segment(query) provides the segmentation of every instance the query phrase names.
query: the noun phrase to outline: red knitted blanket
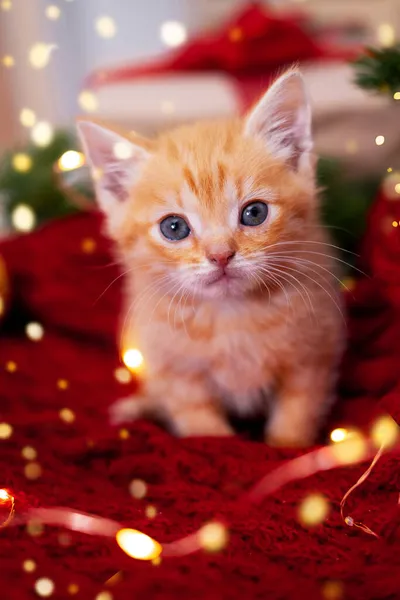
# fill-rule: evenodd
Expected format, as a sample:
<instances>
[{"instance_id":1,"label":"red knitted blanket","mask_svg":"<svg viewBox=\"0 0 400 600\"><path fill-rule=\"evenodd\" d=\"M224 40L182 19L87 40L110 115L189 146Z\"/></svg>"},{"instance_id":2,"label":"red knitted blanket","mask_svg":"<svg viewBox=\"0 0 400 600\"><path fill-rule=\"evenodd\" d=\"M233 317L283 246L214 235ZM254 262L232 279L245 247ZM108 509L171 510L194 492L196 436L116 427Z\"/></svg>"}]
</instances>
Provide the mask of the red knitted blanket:
<instances>
[{"instance_id":1,"label":"red knitted blanket","mask_svg":"<svg viewBox=\"0 0 400 600\"><path fill-rule=\"evenodd\" d=\"M400 598L400 557L396 533L400 467L395 453L384 455L365 484L349 499L349 512L380 534L379 540L344 524L339 515L339 501L367 466L345 467L289 484L254 508L236 501L259 478L298 453L271 449L242 435L232 439L175 439L157 425L143 422L129 426L125 432L109 427L106 407L135 384L118 382L114 373L120 363L114 341L119 305L119 280L97 301L102 292L118 274L96 215L82 215L50 225L32 234L2 243L0 250L8 266L13 294L11 309L0 333L0 420L12 426L13 434L1 442L0 486L15 496L16 519L28 506L66 506L113 519L142 531L164 544L192 532L215 515L229 522L229 541L223 552L211 554L202 551L182 558L163 558L160 565L129 559L111 538L95 537L47 526L42 529L22 525L0 529L0 597L15 600L36 598L35 582L48 577L55 584L51 598L94 599L102 590L112 595L98 596L99 600L138 598L277 599L351 598L376 599ZM362 267L371 277L362 277L349 301L349 351L344 363L339 402L327 426L327 432L339 425L367 426L377 412L388 411L399 417L400 322L399 318L400 228L391 227L394 218L400 219L400 206L381 197L374 207L363 250ZM302 498L315 491L326 494L331 509L324 523L310 530L298 522L297 507ZM27 338L25 327L28 322L40 322L44 328L44 337L38 341ZM141 500L131 497L129 483L136 478L147 483L147 493ZM27 457L27 446L36 450L35 467ZM105 582L118 571L121 575L109 585ZM0 505L0 523L6 508Z\"/></svg>"}]
</instances>

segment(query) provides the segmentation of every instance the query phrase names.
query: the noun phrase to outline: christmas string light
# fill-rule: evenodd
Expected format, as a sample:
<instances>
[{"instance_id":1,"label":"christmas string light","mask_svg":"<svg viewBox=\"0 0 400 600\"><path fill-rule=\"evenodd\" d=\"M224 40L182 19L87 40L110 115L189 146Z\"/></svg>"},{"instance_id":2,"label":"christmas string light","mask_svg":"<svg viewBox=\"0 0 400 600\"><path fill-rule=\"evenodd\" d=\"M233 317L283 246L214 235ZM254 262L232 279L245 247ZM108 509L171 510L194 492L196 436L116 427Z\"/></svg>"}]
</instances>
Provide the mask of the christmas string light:
<instances>
[{"instance_id":1,"label":"christmas string light","mask_svg":"<svg viewBox=\"0 0 400 600\"><path fill-rule=\"evenodd\" d=\"M347 526L354 526L373 536L378 537L376 533L364 524L357 522L349 515L345 516L344 509L347 498L369 476L385 449L397 447L399 428L392 418L384 415L374 423L369 440L356 431L348 432L344 440L311 451L301 456L288 461L262 478L257 484L237 500L240 505L244 503L258 504L267 496L277 491L288 483L309 477L319 472L351 464L357 464L373 456L372 464L345 495L340 504L340 513ZM215 552L221 551L228 543L229 534L227 524L217 521L207 523L194 532L177 540L163 545L143 532L125 527L116 521L77 511L66 507L32 509L17 519L13 519L14 526L24 522L59 526L86 534L113 538L123 551L129 556L137 560L151 561L158 565L161 556L176 557L188 555L198 551ZM305 498L299 506L299 520L302 525L309 527L317 525L324 520L329 510L329 504L325 497L317 494L311 494ZM14 500L7 490L0 490L0 501L11 501L11 512L3 526L9 525L14 514ZM378 450L374 455L377 444L381 444ZM135 488L140 480L135 480Z\"/></svg>"},{"instance_id":2,"label":"christmas string light","mask_svg":"<svg viewBox=\"0 0 400 600\"><path fill-rule=\"evenodd\" d=\"M9 510L8 514L6 518L3 522L0 522L0 529L4 528L10 524L14 516L15 512L15 500L13 496L5 489L0 489L0 506L5 504L9 504Z\"/></svg>"}]
</instances>

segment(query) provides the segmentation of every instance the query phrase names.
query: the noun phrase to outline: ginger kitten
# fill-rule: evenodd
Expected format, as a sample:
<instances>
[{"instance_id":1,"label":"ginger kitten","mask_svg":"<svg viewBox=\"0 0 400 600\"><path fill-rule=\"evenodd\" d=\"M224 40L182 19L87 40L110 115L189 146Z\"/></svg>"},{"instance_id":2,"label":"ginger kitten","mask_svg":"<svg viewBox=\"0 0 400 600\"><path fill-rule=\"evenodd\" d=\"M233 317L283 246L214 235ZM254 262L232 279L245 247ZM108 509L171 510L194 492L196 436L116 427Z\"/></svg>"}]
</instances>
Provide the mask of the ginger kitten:
<instances>
[{"instance_id":1,"label":"ginger kitten","mask_svg":"<svg viewBox=\"0 0 400 600\"><path fill-rule=\"evenodd\" d=\"M94 171L98 202L106 216L108 234L114 239L125 272L126 304L122 322L122 348L139 348L144 358L140 395L117 402L111 409L114 423L162 413L179 436L220 436L233 434L224 410L244 415L260 409L269 414L265 434L266 443L282 446L307 446L315 440L320 422L332 402L337 367L342 351L343 323L333 249L320 222L312 149L310 108L299 71L291 70L278 79L245 119L200 123L179 128L150 141L131 135L124 136L91 121L80 121L78 127L87 158Z\"/></svg>"}]
</instances>

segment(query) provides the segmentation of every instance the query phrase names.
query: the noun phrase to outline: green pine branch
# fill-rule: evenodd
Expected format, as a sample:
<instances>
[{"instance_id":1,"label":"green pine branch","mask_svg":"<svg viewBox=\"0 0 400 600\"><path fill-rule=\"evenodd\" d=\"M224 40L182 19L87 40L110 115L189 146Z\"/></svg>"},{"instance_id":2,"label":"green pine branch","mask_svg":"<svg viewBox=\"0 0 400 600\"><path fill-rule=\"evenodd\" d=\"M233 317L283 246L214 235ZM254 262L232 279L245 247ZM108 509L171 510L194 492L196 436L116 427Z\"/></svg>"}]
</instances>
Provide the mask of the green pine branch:
<instances>
[{"instance_id":1,"label":"green pine branch","mask_svg":"<svg viewBox=\"0 0 400 600\"><path fill-rule=\"evenodd\" d=\"M400 92L400 43L391 47L382 49L374 48L367 48L367 53L359 58L353 63L355 70L355 81L361 88L382 93L389 93L393 96L396 92Z\"/></svg>"}]
</instances>

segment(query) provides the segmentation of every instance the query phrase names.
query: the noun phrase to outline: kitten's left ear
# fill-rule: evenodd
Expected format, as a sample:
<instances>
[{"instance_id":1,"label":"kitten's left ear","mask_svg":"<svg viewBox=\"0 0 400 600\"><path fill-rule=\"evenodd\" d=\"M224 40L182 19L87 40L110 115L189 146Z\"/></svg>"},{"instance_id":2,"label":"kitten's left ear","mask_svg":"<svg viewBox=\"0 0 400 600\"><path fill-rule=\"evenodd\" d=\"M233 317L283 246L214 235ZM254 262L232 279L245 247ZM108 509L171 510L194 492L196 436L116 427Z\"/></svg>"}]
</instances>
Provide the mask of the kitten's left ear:
<instances>
[{"instance_id":1,"label":"kitten's left ear","mask_svg":"<svg viewBox=\"0 0 400 600\"><path fill-rule=\"evenodd\" d=\"M311 108L307 97L303 78L298 70L291 70L279 78L270 88L248 116L245 122L245 133L261 139L272 155L286 162L296 171L311 165L310 154L313 147L311 129Z\"/></svg>"}]
</instances>

